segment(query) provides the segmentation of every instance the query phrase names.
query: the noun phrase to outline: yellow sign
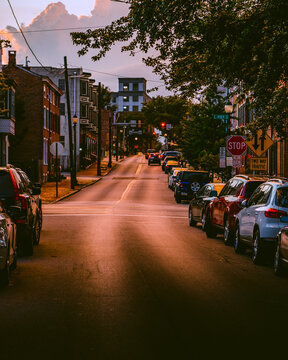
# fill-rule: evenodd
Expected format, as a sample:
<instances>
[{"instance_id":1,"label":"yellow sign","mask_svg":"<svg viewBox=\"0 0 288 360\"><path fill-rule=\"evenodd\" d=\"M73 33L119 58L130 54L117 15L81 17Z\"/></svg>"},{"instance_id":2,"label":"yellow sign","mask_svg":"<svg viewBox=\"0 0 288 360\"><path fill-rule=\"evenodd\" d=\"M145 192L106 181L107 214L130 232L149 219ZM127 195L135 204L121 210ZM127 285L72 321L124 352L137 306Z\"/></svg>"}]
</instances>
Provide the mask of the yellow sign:
<instances>
[{"instance_id":1,"label":"yellow sign","mask_svg":"<svg viewBox=\"0 0 288 360\"><path fill-rule=\"evenodd\" d=\"M250 158L250 170L263 171L267 171L268 167L267 165L268 163L268 158Z\"/></svg>"},{"instance_id":2,"label":"yellow sign","mask_svg":"<svg viewBox=\"0 0 288 360\"><path fill-rule=\"evenodd\" d=\"M252 138L248 138L244 141L250 149L258 156L260 156L266 152L274 143L272 139L262 130L258 130L256 135Z\"/></svg>"}]
</instances>

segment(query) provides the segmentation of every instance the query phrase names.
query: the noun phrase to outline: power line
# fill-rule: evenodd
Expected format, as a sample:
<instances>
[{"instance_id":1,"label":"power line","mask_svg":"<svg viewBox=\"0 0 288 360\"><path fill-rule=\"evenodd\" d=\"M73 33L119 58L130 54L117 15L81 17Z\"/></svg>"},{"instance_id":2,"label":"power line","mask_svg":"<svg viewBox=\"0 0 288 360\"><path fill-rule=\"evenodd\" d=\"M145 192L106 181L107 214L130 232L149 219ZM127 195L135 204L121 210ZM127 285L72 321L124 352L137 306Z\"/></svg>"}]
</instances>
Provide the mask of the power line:
<instances>
[{"instance_id":1,"label":"power line","mask_svg":"<svg viewBox=\"0 0 288 360\"><path fill-rule=\"evenodd\" d=\"M89 71L102 74L110 76L118 77L119 78L124 77L128 77L130 76L125 76L117 74L109 73L107 72L103 72L92 69L84 68L83 66L83 70ZM150 82L160 83L162 84L163 82L164 81L157 80L145 79ZM77 66L70 64L68 65L72 67L77 67ZM159 86L165 86L165 84L162 85Z\"/></svg>"},{"instance_id":2,"label":"power line","mask_svg":"<svg viewBox=\"0 0 288 360\"><path fill-rule=\"evenodd\" d=\"M10 0L7 0L8 3L12 13L17 25L19 30L23 37L25 42L32 54L36 60L41 66L44 69L48 72L50 73L50 70L45 67L38 58L32 49L25 36L20 26L17 18L15 14L12 6L10 2Z\"/></svg>"},{"instance_id":3,"label":"power line","mask_svg":"<svg viewBox=\"0 0 288 360\"><path fill-rule=\"evenodd\" d=\"M67 31L84 29L88 30L89 29L97 29L104 28L104 26L94 27L89 27L85 26L87 27L77 27L52 29L48 29L30 30L22 30L23 33L29 33L46 32L63 31ZM5 32L0 32L0 34L4 35L7 34L18 34L22 32L20 31L14 31L8 32L9 31Z\"/></svg>"}]
</instances>

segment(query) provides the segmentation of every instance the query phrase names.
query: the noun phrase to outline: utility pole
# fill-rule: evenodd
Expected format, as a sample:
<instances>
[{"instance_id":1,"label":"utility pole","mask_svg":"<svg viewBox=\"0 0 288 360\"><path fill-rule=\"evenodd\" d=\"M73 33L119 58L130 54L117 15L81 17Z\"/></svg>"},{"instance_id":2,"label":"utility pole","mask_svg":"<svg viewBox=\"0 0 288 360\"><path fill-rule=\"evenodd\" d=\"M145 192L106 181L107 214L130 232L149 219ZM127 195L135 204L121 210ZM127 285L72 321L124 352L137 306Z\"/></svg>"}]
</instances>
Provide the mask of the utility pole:
<instances>
[{"instance_id":1,"label":"utility pole","mask_svg":"<svg viewBox=\"0 0 288 360\"><path fill-rule=\"evenodd\" d=\"M97 176L101 176L101 159L102 145L101 141L102 131L102 120L101 116L102 102L101 82L99 82L98 85L98 142L97 161Z\"/></svg>"},{"instance_id":2,"label":"utility pole","mask_svg":"<svg viewBox=\"0 0 288 360\"><path fill-rule=\"evenodd\" d=\"M68 116L68 121L69 141L70 162L70 173L71 189L74 189L75 181L75 173L73 157L73 153L72 132L72 125L71 112L70 101L69 86L68 75L67 62L67 58L68 57L64 56L65 80L65 84L66 90L65 94L66 96L66 100Z\"/></svg>"},{"instance_id":3,"label":"utility pole","mask_svg":"<svg viewBox=\"0 0 288 360\"><path fill-rule=\"evenodd\" d=\"M109 111L109 158L108 167L111 168L112 166L112 120L111 111Z\"/></svg>"}]
</instances>

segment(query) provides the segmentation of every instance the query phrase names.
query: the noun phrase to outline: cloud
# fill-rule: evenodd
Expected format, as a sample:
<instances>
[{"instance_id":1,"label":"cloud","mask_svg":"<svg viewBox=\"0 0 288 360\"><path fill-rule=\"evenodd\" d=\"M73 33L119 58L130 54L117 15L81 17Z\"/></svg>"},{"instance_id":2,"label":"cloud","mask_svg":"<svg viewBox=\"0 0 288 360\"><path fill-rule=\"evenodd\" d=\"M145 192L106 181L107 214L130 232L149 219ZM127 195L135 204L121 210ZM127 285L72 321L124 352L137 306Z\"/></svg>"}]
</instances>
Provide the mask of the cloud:
<instances>
[{"instance_id":1,"label":"cloud","mask_svg":"<svg viewBox=\"0 0 288 360\"><path fill-rule=\"evenodd\" d=\"M109 0L96 0L90 16L77 16L68 12L64 4L60 2L50 4L37 16L33 20L28 26L21 26L31 47L43 65L48 66L54 66L58 67L63 66L64 56L67 56L68 64L69 65L82 67L92 73L96 81L101 81L113 90L117 90L118 81L116 77L106 75L91 71L92 70L109 73L116 74L122 77L135 76L157 79L150 69L146 68L141 61L141 53L134 57L130 57L127 53L121 53L120 45L115 45L111 52L103 59L98 62L92 62L91 57L93 53L92 49L86 56L79 58L77 52L79 48L73 45L70 36L71 28L75 28L80 29L74 31L85 31L85 28L90 28L101 27L109 24L114 20L128 13L128 6L122 3L112 2ZM27 47L24 40L20 34L10 34L3 36L11 41L13 49L17 50L17 63L25 63L25 57L28 56L31 66L37 66L39 65ZM7 25L6 31L11 32L15 32L19 30ZM56 31L42 31L45 30L56 30L63 29Z\"/></svg>"}]
</instances>

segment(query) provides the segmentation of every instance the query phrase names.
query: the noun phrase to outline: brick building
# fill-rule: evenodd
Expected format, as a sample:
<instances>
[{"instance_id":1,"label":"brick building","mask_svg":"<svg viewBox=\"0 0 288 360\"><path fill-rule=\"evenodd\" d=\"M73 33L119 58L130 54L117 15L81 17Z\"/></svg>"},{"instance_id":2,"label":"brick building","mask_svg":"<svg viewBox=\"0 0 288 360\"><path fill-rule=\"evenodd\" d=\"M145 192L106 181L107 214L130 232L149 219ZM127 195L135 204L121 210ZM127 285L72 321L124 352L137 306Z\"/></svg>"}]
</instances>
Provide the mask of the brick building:
<instances>
[{"instance_id":1,"label":"brick building","mask_svg":"<svg viewBox=\"0 0 288 360\"><path fill-rule=\"evenodd\" d=\"M32 72L20 65L16 65L16 51L9 51L9 64L2 69L9 78L14 80L17 86L16 97L16 116L17 120L15 128L15 137L11 140L10 149L10 162L26 171L34 181L44 182L48 180L49 176L53 176L55 160L49 150L50 144L59 140L60 122L60 97L62 93L54 83L46 76L42 76Z\"/></svg>"}]
</instances>

